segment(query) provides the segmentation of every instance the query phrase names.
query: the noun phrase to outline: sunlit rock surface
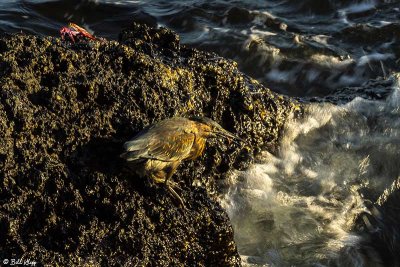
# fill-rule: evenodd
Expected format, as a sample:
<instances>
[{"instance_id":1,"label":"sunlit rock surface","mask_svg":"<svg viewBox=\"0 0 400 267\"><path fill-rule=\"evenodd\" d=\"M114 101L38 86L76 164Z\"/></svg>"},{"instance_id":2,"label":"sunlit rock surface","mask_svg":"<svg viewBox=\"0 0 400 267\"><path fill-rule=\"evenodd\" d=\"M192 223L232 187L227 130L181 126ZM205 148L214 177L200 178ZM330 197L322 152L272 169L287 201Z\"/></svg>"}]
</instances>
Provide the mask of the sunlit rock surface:
<instances>
[{"instance_id":1,"label":"sunlit rock surface","mask_svg":"<svg viewBox=\"0 0 400 267\"><path fill-rule=\"evenodd\" d=\"M286 117L296 106L239 72L235 63L217 56L181 46L177 35L166 29L157 30L136 24L121 33L120 42L110 41L69 44L57 38L2 34L0 38L0 258L29 258L45 264L65 266L89 264L94 265L209 266L235 266L241 264L233 238L233 231L227 215L212 195L218 183L234 169L245 169L252 161L253 155L262 150L274 151ZM211 142L202 158L182 165L173 178L182 188L181 195L188 208L186 212L176 206L164 189L136 176L125 169L118 156L124 142L148 124L177 115L181 116L204 115L216 120L225 128L248 140L249 146Z\"/></svg>"}]
</instances>

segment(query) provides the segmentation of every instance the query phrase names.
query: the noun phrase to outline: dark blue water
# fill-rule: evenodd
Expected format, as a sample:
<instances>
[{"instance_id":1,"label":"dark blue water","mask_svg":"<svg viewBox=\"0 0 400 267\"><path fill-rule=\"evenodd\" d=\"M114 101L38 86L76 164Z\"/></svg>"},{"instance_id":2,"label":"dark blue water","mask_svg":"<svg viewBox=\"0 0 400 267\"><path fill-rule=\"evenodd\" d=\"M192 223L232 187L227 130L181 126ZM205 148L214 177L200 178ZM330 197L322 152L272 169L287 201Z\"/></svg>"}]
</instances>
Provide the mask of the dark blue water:
<instances>
[{"instance_id":1,"label":"dark blue water","mask_svg":"<svg viewBox=\"0 0 400 267\"><path fill-rule=\"evenodd\" d=\"M214 52L237 61L241 70L277 92L291 96L308 97L329 95L339 91L349 94L368 83L370 92L380 93L381 87L368 82L374 80L393 81L395 85L387 100L368 100L357 98L345 105L313 104L308 106L303 117L288 120L279 153L275 156L265 152L258 164L243 172L237 172L232 176L229 192L220 198L233 223L236 241L245 266L384 266L396 253L388 252L384 260L378 250L398 247L399 223L389 223L384 212L376 207L394 192L400 190L400 168L398 162L400 155L400 91L399 87L400 21L400 1L358 0L320 0L176 1L151 0L147 1L6 1L0 1L0 30L11 32L22 32L58 37L60 28L72 21L86 28L97 36L117 40L119 31L134 21L143 22L155 27L168 27L179 33L182 43L201 49ZM394 235L386 236L381 247L374 247L373 237L386 235L385 228L390 228ZM355 231L357 217L364 221L365 232ZM382 195L376 203L365 192L377 196ZM399 204L394 203L392 210L399 210Z\"/></svg>"}]
</instances>

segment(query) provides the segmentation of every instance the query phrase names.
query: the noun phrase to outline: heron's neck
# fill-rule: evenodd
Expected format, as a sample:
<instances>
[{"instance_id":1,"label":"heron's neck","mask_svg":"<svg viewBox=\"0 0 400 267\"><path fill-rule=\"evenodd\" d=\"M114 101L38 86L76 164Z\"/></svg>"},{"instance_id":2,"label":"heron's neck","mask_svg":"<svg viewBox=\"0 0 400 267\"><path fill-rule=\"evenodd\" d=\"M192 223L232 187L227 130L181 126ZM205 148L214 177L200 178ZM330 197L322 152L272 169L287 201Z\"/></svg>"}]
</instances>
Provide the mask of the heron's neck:
<instances>
[{"instance_id":1,"label":"heron's neck","mask_svg":"<svg viewBox=\"0 0 400 267\"><path fill-rule=\"evenodd\" d=\"M196 137L192 146L190 153L189 159L194 159L202 155L204 151L206 143L206 139L201 137L196 136Z\"/></svg>"}]
</instances>

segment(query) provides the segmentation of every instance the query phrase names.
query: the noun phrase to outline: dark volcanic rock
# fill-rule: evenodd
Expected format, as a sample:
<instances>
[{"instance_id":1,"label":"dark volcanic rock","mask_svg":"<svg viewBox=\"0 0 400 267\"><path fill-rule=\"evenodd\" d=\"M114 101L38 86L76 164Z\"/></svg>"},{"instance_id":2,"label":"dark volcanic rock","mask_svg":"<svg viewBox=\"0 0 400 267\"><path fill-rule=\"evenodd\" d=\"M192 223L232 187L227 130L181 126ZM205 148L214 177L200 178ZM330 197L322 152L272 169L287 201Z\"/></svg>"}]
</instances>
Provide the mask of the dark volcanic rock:
<instances>
[{"instance_id":1,"label":"dark volcanic rock","mask_svg":"<svg viewBox=\"0 0 400 267\"><path fill-rule=\"evenodd\" d=\"M370 80L366 83L361 86L355 87L346 87L340 88L328 95L323 97L306 97L296 98L299 102L306 103L315 102L319 103L323 103L328 102L336 105L340 105L345 104L353 100L354 98L359 97L366 99L375 100L383 100L387 98L393 90L393 86L395 83L395 78L392 76L388 78L384 78L380 77L374 80Z\"/></svg>"},{"instance_id":2,"label":"dark volcanic rock","mask_svg":"<svg viewBox=\"0 0 400 267\"><path fill-rule=\"evenodd\" d=\"M134 24L131 29L122 32L120 42L111 41L68 44L54 38L44 38L28 35L12 35L4 34L0 36L0 258L30 258L45 264L65 266L88 264L92 265L163 266L232 266L241 265L233 238L233 231L226 214L212 195L215 191L215 180L222 179L233 169L245 168L260 149L273 150L279 137L281 127L287 115L295 106L239 72L235 63L219 57L181 46L177 35L166 29L154 29ZM122 144L147 125L165 118L176 116L204 115L218 121L222 126L248 140L252 146L240 147L234 144L210 142L203 158L182 164L173 178L182 188L181 194L188 208L186 212L177 207L164 189L125 170L118 156L122 150Z\"/></svg>"},{"instance_id":3,"label":"dark volcanic rock","mask_svg":"<svg viewBox=\"0 0 400 267\"><path fill-rule=\"evenodd\" d=\"M400 266L400 256L398 252L400 251L400 245L398 241L400 236L400 215L398 207L398 203L400 202L400 178L397 178L379 197L376 201L369 203L369 212L362 213L357 219L354 226L354 230L363 238L361 243L360 250L365 258L365 262L371 263L367 266Z\"/></svg>"}]
</instances>

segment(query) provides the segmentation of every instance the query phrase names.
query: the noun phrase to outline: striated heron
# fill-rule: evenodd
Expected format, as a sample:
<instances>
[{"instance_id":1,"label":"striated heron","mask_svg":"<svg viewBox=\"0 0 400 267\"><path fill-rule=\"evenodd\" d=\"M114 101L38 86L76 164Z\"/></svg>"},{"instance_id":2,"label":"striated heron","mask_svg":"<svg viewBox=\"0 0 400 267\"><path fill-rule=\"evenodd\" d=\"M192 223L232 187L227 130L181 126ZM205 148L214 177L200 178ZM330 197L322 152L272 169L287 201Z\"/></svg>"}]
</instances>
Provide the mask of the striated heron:
<instances>
[{"instance_id":1,"label":"striated heron","mask_svg":"<svg viewBox=\"0 0 400 267\"><path fill-rule=\"evenodd\" d=\"M179 201L181 206L185 208L184 202L173 188L177 185L169 180L183 160L192 160L202 155L205 148L207 138L215 138L219 137L230 138L242 141L244 140L227 131L214 121L205 117L196 117L189 119L181 117L175 117L163 120L146 128L140 132L131 140L124 143L124 152L120 156L126 160L135 173L142 177L150 177L156 184L164 183L172 195Z\"/></svg>"}]
</instances>

